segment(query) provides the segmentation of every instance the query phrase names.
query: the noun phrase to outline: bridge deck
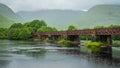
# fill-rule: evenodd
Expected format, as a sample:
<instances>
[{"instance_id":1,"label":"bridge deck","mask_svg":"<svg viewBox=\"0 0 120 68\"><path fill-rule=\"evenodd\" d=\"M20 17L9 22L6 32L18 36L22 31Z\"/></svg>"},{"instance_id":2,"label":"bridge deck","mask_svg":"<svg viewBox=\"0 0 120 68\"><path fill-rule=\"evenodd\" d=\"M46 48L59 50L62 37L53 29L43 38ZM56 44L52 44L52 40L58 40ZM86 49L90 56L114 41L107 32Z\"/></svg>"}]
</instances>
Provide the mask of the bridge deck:
<instances>
[{"instance_id":1,"label":"bridge deck","mask_svg":"<svg viewBox=\"0 0 120 68\"><path fill-rule=\"evenodd\" d=\"M34 37L36 35L42 35L40 36L45 35L120 35L120 28L103 28L101 29L94 29L82 30L78 30L64 31L50 32L37 32L33 33Z\"/></svg>"}]
</instances>

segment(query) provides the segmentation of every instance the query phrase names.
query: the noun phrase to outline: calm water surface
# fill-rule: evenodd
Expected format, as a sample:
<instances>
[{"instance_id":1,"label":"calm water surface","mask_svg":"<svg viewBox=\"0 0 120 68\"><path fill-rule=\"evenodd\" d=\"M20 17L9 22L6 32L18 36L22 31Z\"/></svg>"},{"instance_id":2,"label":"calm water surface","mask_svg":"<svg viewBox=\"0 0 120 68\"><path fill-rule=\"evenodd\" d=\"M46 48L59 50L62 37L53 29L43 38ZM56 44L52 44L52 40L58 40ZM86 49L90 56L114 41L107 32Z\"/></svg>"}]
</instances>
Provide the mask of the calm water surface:
<instances>
[{"instance_id":1,"label":"calm water surface","mask_svg":"<svg viewBox=\"0 0 120 68\"><path fill-rule=\"evenodd\" d=\"M64 48L56 47L52 44L39 43L35 42L21 41L14 41L4 40L0 40L0 68L120 68L120 59L118 59L112 58L114 59L104 58L92 56L88 54L81 53L79 48Z\"/></svg>"}]
</instances>

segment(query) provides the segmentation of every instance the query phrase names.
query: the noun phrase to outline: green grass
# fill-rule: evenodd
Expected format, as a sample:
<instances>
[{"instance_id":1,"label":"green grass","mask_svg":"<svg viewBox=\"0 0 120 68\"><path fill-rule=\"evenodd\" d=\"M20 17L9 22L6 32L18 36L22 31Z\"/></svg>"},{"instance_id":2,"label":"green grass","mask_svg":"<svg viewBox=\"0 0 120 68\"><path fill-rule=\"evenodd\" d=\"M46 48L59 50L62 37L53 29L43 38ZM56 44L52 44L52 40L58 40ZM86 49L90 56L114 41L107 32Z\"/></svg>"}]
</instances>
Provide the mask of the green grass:
<instances>
[{"instance_id":1,"label":"green grass","mask_svg":"<svg viewBox=\"0 0 120 68\"><path fill-rule=\"evenodd\" d=\"M62 39L59 41L57 42L59 43L61 47L68 47L73 43L71 41L63 39Z\"/></svg>"},{"instance_id":2,"label":"green grass","mask_svg":"<svg viewBox=\"0 0 120 68\"><path fill-rule=\"evenodd\" d=\"M59 43L61 47L77 47L79 45L71 41L63 39L62 39L59 41L57 42Z\"/></svg>"},{"instance_id":3,"label":"green grass","mask_svg":"<svg viewBox=\"0 0 120 68\"><path fill-rule=\"evenodd\" d=\"M100 52L100 47L103 46L104 46L104 44L100 42L87 42L85 45L86 47L94 52Z\"/></svg>"},{"instance_id":4,"label":"green grass","mask_svg":"<svg viewBox=\"0 0 120 68\"><path fill-rule=\"evenodd\" d=\"M48 39L50 38L46 38L45 41L45 42L52 43L55 41Z\"/></svg>"}]
</instances>

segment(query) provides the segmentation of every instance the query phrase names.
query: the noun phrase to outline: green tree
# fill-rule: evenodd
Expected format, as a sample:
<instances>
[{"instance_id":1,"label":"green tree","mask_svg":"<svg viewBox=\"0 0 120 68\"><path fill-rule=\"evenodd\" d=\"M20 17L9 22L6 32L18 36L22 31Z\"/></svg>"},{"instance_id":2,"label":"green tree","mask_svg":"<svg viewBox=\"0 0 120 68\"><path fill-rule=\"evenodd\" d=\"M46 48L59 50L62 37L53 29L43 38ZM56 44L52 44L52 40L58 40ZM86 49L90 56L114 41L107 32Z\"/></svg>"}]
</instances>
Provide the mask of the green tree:
<instances>
[{"instance_id":1,"label":"green tree","mask_svg":"<svg viewBox=\"0 0 120 68\"><path fill-rule=\"evenodd\" d=\"M33 28L34 32L35 32L40 28L43 26L47 26L45 22L46 21L40 20L42 21L38 20L33 20L32 22L28 22L24 24L24 26Z\"/></svg>"},{"instance_id":2,"label":"green tree","mask_svg":"<svg viewBox=\"0 0 120 68\"><path fill-rule=\"evenodd\" d=\"M120 28L120 25L111 25L106 28Z\"/></svg>"},{"instance_id":3,"label":"green tree","mask_svg":"<svg viewBox=\"0 0 120 68\"><path fill-rule=\"evenodd\" d=\"M30 38L31 37L31 33L29 29L30 28L22 28L21 27L20 32L18 35L18 39L22 40L26 40Z\"/></svg>"},{"instance_id":4,"label":"green tree","mask_svg":"<svg viewBox=\"0 0 120 68\"><path fill-rule=\"evenodd\" d=\"M13 28L23 28L24 27L23 24L19 23L13 23L15 24L11 25L10 29Z\"/></svg>"},{"instance_id":5,"label":"green tree","mask_svg":"<svg viewBox=\"0 0 120 68\"><path fill-rule=\"evenodd\" d=\"M7 37L8 29L6 28L0 28L0 39L6 39Z\"/></svg>"},{"instance_id":6,"label":"green tree","mask_svg":"<svg viewBox=\"0 0 120 68\"><path fill-rule=\"evenodd\" d=\"M18 36L20 32L20 29L18 28L11 28L8 33L8 39L13 40L18 40L19 38L19 36Z\"/></svg>"},{"instance_id":7,"label":"green tree","mask_svg":"<svg viewBox=\"0 0 120 68\"><path fill-rule=\"evenodd\" d=\"M68 27L68 30L77 30L77 28L75 26L71 25Z\"/></svg>"},{"instance_id":8,"label":"green tree","mask_svg":"<svg viewBox=\"0 0 120 68\"><path fill-rule=\"evenodd\" d=\"M29 29L30 28L13 28L9 30L8 35L8 39L13 40L27 40L31 37L31 33Z\"/></svg>"}]
</instances>

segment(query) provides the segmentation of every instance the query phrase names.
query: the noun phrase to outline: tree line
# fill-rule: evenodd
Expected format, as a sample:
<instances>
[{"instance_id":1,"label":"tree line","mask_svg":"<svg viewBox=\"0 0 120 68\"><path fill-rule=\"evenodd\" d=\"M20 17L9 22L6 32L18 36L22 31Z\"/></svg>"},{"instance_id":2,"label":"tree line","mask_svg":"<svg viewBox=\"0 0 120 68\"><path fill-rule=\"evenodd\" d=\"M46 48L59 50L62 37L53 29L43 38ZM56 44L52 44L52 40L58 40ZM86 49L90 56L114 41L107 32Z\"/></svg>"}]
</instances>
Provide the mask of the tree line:
<instances>
[{"instance_id":1,"label":"tree line","mask_svg":"<svg viewBox=\"0 0 120 68\"><path fill-rule=\"evenodd\" d=\"M58 30L54 27L52 27L48 26L44 20L32 20L34 21L23 23L25 24L19 23L15 23L8 28L0 28L0 39L4 39L17 40L28 40L32 38L32 33L35 32L51 32L56 31ZM98 26L94 27L94 29L105 28L120 28L120 25L111 25L106 27L102 26ZM68 26L67 30L78 30L78 28L74 27L76 26L71 25L69 26ZM85 39L90 40L90 36L81 36L81 39L85 40L87 40ZM113 40L120 40L120 36L113 36ZM83 28L86 29L91 29L89 28Z\"/></svg>"},{"instance_id":2,"label":"tree line","mask_svg":"<svg viewBox=\"0 0 120 68\"><path fill-rule=\"evenodd\" d=\"M53 27L49 27L45 22L46 21L40 20L32 20L34 21L23 23L25 24L19 23L14 23L14 24L9 27L11 28L0 28L0 39L4 39L17 40L27 40L32 38L32 33L35 32L48 32L57 31L57 29Z\"/></svg>"}]
</instances>

